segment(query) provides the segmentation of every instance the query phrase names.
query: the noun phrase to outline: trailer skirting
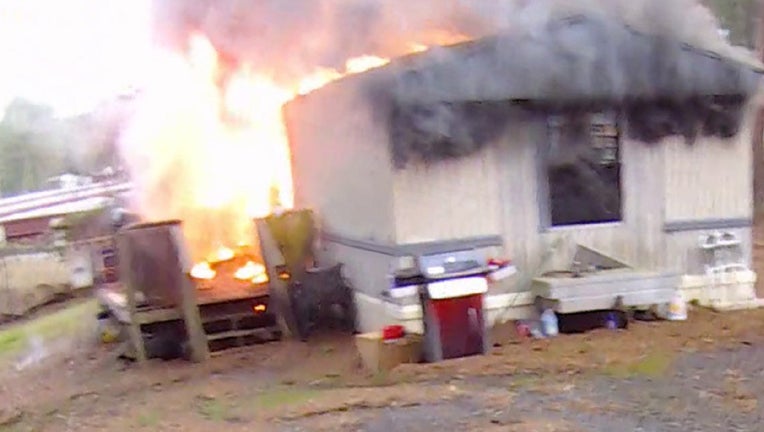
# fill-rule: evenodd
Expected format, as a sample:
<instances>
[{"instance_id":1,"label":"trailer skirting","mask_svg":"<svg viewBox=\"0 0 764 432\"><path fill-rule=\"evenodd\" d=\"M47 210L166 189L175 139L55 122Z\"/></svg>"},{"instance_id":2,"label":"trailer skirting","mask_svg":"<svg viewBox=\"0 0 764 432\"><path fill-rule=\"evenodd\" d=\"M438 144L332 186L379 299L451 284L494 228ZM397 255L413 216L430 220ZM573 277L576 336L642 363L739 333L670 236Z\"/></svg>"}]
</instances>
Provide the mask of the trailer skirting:
<instances>
[{"instance_id":1,"label":"trailer skirting","mask_svg":"<svg viewBox=\"0 0 764 432\"><path fill-rule=\"evenodd\" d=\"M408 332L420 334L423 332L422 325L422 310L419 304L400 305L361 293L355 292L355 299L358 310L359 330L363 332L379 331L384 326L397 324L405 327ZM533 303L533 296L530 291L513 293L491 294L485 296L484 303L486 322L489 327L511 320L526 319L532 318L534 314Z\"/></svg>"}]
</instances>

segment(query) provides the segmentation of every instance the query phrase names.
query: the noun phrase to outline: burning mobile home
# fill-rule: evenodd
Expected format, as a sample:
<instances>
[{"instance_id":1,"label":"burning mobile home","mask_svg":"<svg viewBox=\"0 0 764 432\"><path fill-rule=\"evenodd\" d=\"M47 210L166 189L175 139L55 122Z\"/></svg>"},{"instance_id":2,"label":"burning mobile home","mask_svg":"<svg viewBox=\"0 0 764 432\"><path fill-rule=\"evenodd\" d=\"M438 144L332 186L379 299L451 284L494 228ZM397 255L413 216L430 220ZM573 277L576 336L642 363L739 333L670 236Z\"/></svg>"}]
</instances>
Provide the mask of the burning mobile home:
<instances>
[{"instance_id":1,"label":"burning mobile home","mask_svg":"<svg viewBox=\"0 0 764 432\"><path fill-rule=\"evenodd\" d=\"M758 88L762 69L727 47L715 46L683 35L620 21L605 13L565 13L562 9L531 26L399 59L386 66L336 82L287 104L285 112L291 154L296 206L314 209L322 220L322 259L345 263L347 275L357 292L361 330L374 330L387 323L384 298L393 272L412 265L411 257L425 254L471 250L480 258L511 258L519 270L518 276L496 283L488 303L517 307L529 305L534 295L528 291L547 271L568 270L582 249L599 251L626 267L641 268L629 277L637 281L646 270L654 273L636 286L652 285L675 289L678 284L704 286L708 280L726 280L751 287L754 276L747 268L750 263L752 207L751 100ZM740 256L734 263L708 260L713 251L700 238L727 239ZM417 306L395 308L402 319Z\"/></svg>"}]
</instances>

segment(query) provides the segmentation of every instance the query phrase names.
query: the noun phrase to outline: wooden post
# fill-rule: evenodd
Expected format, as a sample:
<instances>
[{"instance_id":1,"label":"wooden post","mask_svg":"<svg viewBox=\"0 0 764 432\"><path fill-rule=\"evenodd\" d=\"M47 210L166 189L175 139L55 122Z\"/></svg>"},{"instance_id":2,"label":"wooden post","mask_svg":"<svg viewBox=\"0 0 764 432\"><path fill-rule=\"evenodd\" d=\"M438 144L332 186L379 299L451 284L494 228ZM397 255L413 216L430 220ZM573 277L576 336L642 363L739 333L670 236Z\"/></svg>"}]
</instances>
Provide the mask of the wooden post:
<instances>
[{"instance_id":1,"label":"wooden post","mask_svg":"<svg viewBox=\"0 0 764 432\"><path fill-rule=\"evenodd\" d=\"M122 234L117 234L117 255L119 262L119 273L126 293L127 305L129 320L128 331L130 342L134 350L137 361L139 365L143 365L147 359L144 342L140 328L141 324L136 313L137 307L136 294L138 290L132 277L131 265L132 251L130 243L126 237Z\"/></svg>"},{"instance_id":2,"label":"wooden post","mask_svg":"<svg viewBox=\"0 0 764 432\"><path fill-rule=\"evenodd\" d=\"M209 348L207 338L204 330L196 294L196 287L193 281L188 276L184 276L182 286L183 291L182 293L181 310L184 320L189 343L191 360L195 362L205 362L209 357Z\"/></svg>"},{"instance_id":3,"label":"wooden post","mask_svg":"<svg viewBox=\"0 0 764 432\"><path fill-rule=\"evenodd\" d=\"M286 267L286 261L265 219L257 219L255 222L262 256L269 278L269 294L271 309L275 311L277 323L284 336L288 338L297 334L297 326L295 318L292 312L291 302L289 296L289 291L288 282L279 278L279 267Z\"/></svg>"},{"instance_id":4,"label":"wooden post","mask_svg":"<svg viewBox=\"0 0 764 432\"><path fill-rule=\"evenodd\" d=\"M753 174L754 180L753 188L754 192L754 218L758 218L759 214L764 210L764 107L757 105L755 108L755 119L753 127L752 137ZM757 58L764 63L764 0L759 0L756 23L756 43L755 45ZM754 99L759 104L759 98Z\"/></svg>"},{"instance_id":5,"label":"wooden post","mask_svg":"<svg viewBox=\"0 0 764 432\"><path fill-rule=\"evenodd\" d=\"M184 320L190 351L191 360L195 362L206 362L209 358L209 348L207 338L204 330L197 298L197 290L196 285L190 277L191 259L187 256L185 248L183 246L183 239L179 229L175 229L171 231L173 242L178 258L178 271L182 272L180 286L181 292L180 311Z\"/></svg>"},{"instance_id":6,"label":"wooden post","mask_svg":"<svg viewBox=\"0 0 764 432\"><path fill-rule=\"evenodd\" d=\"M760 99L757 94L755 101L757 105L755 108L755 117L752 134L753 184L753 217L755 225L764 211L764 108L760 104ZM764 0L759 0L756 15L756 25L755 50L758 59L764 62ZM756 283L758 297L764 296L764 284Z\"/></svg>"}]
</instances>

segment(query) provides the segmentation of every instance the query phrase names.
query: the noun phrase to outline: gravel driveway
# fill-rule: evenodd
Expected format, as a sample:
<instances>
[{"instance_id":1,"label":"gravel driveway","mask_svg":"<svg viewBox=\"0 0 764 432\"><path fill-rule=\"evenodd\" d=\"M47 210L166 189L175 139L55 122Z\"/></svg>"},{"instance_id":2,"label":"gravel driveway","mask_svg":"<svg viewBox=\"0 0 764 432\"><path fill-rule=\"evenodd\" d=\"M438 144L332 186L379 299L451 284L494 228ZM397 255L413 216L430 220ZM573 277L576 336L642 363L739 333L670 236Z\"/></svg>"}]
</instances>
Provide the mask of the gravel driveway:
<instances>
[{"instance_id":1,"label":"gravel driveway","mask_svg":"<svg viewBox=\"0 0 764 432\"><path fill-rule=\"evenodd\" d=\"M668 376L661 378L638 377L627 379L599 377L577 383L570 391L546 397L528 392L521 394L512 408L507 410L505 416L522 413L541 418L546 417L563 420L572 426L572 430L609 431L746 431L761 430L764 410L758 403L759 397L764 397L764 347L747 347L732 351L682 356ZM564 407L561 411L550 407Z\"/></svg>"},{"instance_id":2,"label":"gravel driveway","mask_svg":"<svg viewBox=\"0 0 764 432\"><path fill-rule=\"evenodd\" d=\"M757 400L764 395L764 346L741 346L737 349L703 354L686 354L680 357L668 371L660 376L639 375L619 376L610 370L588 376L552 380L540 377L498 377L468 378L453 382L452 386L459 389L458 397L404 407L377 408L339 413L332 413L284 425L284 431L316 430L321 426L338 430L354 430L378 432L451 430L462 429L525 431L645 431L754 431L763 429L764 409Z\"/></svg>"}]
</instances>

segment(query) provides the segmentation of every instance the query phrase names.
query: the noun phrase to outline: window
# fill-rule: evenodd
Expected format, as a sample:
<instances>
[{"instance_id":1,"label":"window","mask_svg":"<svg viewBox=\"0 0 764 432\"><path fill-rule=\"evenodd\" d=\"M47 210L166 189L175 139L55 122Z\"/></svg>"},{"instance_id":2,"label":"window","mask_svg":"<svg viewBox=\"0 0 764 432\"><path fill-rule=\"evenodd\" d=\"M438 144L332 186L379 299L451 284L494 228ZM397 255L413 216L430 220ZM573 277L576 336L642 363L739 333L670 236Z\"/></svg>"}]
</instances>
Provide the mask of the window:
<instances>
[{"instance_id":1,"label":"window","mask_svg":"<svg viewBox=\"0 0 764 432\"><path fill-rule=\"evenodd\" d=\"M621 189L620 139L617 117L613 114L603 113L593 113L556 116L549 118L547 141L543 155L542 172L546 178L548 205L541 217L548 226L561 226L615 222L622 220Z\"/></svg>"}]
</instances>

